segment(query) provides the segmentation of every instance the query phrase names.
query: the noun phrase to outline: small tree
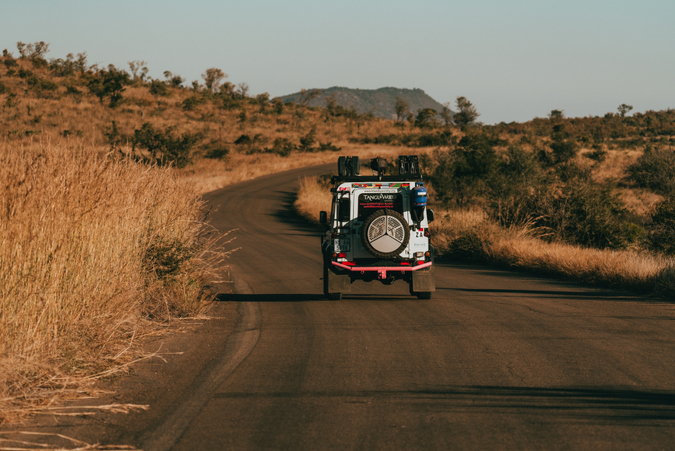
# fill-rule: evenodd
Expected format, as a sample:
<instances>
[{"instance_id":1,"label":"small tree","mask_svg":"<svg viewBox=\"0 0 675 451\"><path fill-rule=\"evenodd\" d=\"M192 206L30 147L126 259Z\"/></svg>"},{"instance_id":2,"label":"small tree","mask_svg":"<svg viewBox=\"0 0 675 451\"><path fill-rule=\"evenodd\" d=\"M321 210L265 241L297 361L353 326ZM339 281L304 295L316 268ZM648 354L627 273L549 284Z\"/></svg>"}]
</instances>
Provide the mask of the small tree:
<instances>
[{"instance_id":1,"label":"small tree","mask_svg":"<svg viewBox=\"0 0 675 451\"><path fill-rule=\"evenodd\" d=\"M101 70L90 78L87 84L91 92L95 94L99 98L102 103L105 97L109 97L109 105L111 108L117 106L122 99L122 92L126 89L126 85L130 84L130 78L128 73L122 70L115 69L114 65L110 65L107 71Z\"/></svg>"},{"instance_id":2,"label":"small tree","mask_svg":"<svg viewBox=\"0 0 675 451\"><path fill-rule=\"evenodd\" d=\"M453 114L449 107L450 103L451 102L447 102L443 104L443 106L442 110L440 114L440 115L446 127L451 125L452 124Z\"/></svg>"},{"instance_id":3,"label":"small tree","mask_svg":"<svg viewBox=\"0 0 675 451\"><path fill-rule=\"evenodd\" d=\"M395 104L395 113L397 117L397 122L401 122L406 119L409 107L407 103L403 98L397 97Z\"/></svg>"},{"instance_id":4,"label":"small tree","mask_svg":"<svg viewBox=\"0 0 675 451\"><path fill-rule=\"evenodd\" d=\"M128 63L131 73L132 79L134 82L143 81L147 75L148 69L145 61L139 60L129 61Z\"/></svg>"},{"instance_id":5,"label":"small tree","mask_svg":"<svg viewBox=\"0 0 675 451\"><path fill-rule=\"evenodd\" d=\"M469 100L462 96L456 98L456 103L457 111L454 115L453 119L456 124L461 127L467 126L475 122L475 121L480 115L474 106Z\"/></svg>"},{"instance_id":6,"label":"small tree","mask_svg":"<svg viewBox=\"0 0 675 451\"><path fill-rule=\"evenodd\" d=\"M299 103L304 106L306 106L314 99L321 95L322 91L319 89L305 90L307 89L301 89Z\"/></svg>"},{"instance_id":7,"label":"small tree","mask_svg":"<svg viewBox=\"0 0 675 451\"><path fill-rule=\"evenodd\" d=\"M421 128L433 128L437 123L436 119L437 111L431 108L425 108L419 110L415 119L415 126Z\"/></svg>"},{"instance_id":8,"label":"small tree","mask_svg":"<svg viewBox=\"0 0 675 451\"><path fill-rule=\"evenodd\" d=\"M240 98L241 99L246 99L248 95L249 87L247 83L243 82L242 82L237 85L236 93L236 97Z\"/></svg>"},{"instance_id":9,"label":"small tree","mask_svg":"<svg viewBox=\"0 0 675 451\"><path fill-rule=\"evenodd\" d=\"M283 113L284 109L284 103L280 99L276 98L272 100L273 107L273 111L274 109L275 114L280 115Z\"/></svg>"},{"instance_id":10,"label":"small tree","mask_svg":"<svg viewBox=\"0 0 675 451\"><path fill-rule=\"evenodd\" d=\"M220 69L218 68L208 68L202 76L205 82L205 85L208 90L215 93L218 89L222 81L229 76Z\"/></svg>"},{"instance_id":11,"label":"small tree","mask_svg":"<svg viewBox=\"0 0 675 451\"><path fill-rule=\"evenodd\" d=\"M190 161L190 150L200 138L199 134L194 134L185 133L178 137L173 136L174 127L168 127L163 131L157 130L149 123L144 123L140 129L134 131L132 152L135 152L137 146L144 148L150 153L151 159L143 158L149 162L161 165L174 164L179 168L185 167Z\"/></svg>"},{"instance_id":12,"label":"small tree","mask_svg":"<svg viewBox=\"0 0 675 451\"><path fill-rule=\"evenodd\" d=\"M49 44L43 41L32 43L26 44L19 41L17 44L17 48L22 58L26 58L30 60L35 64L46 64L44 57L45 54L49 52Z\"/></svg>"},{"instance_id":13,"label":"small tree","mask_svg":"<svg viewBox=\"0 0 675 451\"><path fill-rule=\"evenodd\" d=\"M564 117L564 110L561 110L555 109L550 112L548 116L551 121L559 121L563 119Z\"/></svg>"},{"instance_id":14,"label":"small tree","mask_svg":"<svg viewBox=\"0 0 675 451\"><path fill-rule=\"evenodd\" d=\"M632 110L633 108L633 106L625 104L621 104L618 108L618 111L620 115L622 118L626 116L626 114Z\"/></svg>"}]
</instances>

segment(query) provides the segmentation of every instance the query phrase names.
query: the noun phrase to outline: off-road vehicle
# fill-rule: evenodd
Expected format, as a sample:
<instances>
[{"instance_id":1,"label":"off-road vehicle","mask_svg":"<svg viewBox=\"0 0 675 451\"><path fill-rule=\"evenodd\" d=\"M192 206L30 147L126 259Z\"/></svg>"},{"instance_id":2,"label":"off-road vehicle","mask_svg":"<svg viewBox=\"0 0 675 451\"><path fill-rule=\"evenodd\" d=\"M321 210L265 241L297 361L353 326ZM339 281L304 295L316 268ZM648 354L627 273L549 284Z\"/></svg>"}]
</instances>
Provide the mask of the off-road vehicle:
<instances>
[{"instance_id":1,"label":"off-road vehicle","mask_svg":"<svg viewBox=\"0 0 675 451\"><path fill-rule=\"evenodd\" d=\"M387 164L385 160L378 158L371 160L372 176L361 176L359 157L340 157L338 161L338 175L332 178L332 202L330 218L325 210L320 213L320 222L328 227L322 238L321 247L323 255L323 285L325 297L332 300L340 300L343 293L351 292L351 283L357 280L374 281L390 284L397 280L403 280L409 284L410 293L421 299L429 299L435 290L433 271L434 248L430 244L429 222L433 221L433 210L426 208L427 198L417 156L412 155L398 157L398 175L385 175Z\"/></svg>"}]
</instances>

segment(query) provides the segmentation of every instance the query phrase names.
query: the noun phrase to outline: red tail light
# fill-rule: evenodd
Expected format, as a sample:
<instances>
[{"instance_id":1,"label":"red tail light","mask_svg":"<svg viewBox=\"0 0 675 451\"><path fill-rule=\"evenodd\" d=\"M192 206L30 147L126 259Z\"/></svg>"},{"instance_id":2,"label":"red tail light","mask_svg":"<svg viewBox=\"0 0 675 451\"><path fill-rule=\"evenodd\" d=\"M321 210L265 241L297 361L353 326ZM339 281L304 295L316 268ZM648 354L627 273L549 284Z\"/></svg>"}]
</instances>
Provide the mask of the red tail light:
<instances>
[{"instance_id":1,"label":"red tail light","mask_svg":"<svg viewBox=\"0 0 675 451\"><path fill-rule=\"evenodd\" d=\"M425 237L429 237L430 235L429 229L424 229L424 235Z\"/></svg>"}]
</instances>

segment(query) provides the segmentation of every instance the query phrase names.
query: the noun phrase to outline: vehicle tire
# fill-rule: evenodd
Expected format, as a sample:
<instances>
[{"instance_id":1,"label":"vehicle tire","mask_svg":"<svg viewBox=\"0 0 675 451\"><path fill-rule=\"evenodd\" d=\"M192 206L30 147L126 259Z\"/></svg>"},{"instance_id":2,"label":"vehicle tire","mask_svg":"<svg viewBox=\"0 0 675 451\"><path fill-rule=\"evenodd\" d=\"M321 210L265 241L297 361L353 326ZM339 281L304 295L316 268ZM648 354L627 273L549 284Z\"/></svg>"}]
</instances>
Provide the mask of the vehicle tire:
<instances>
[{"instance_id":1,"label":"vehicle tire","mask_svg":"<svg viewBox=\"0 0 675 451\"><path fill-rule=\"evenodd\" d=\"M324 263L323 274L323 282L324 296L329 300L342 300L342 293L333 293L329 292L329 283L330 271Z\"/></svg>"},{"instance_id":2,"label":"vehicle tire","mask_svg":"<svg viewBox=\"0 0 675 451\"><path fill-rule=\"evenodd\" d=\"M390 209L382 209L376 211L365 220L362 229L362 241L367 251L376 257L383 259L390 259L399 255L407 247L410 237L410 231L408 223L400 213Z\"/></svg>"},{"instance_id":3,"label":"vehicle tire","mask_svg":"<svg viewBox=\"0 0 675 451\"><path fill-rule=\"evenodd\" d=\"M342 156L338 158L338 175L341 176L345 176L347 172L346 165L346 157Z\"/></svg>"},{"instance_id":4,"label":"vehicle tire","mask_svg":"<svg viewBox=\"0 0 675 451\"><path fill-rule=\"evenodd\" d=\"M432 295L432 292L417 292L413 291L413 284L412 279L409 283L409 289L410 295L415 296L419 299L423 299L426 300L431 299Z\"/></svg>"}]
</instances>

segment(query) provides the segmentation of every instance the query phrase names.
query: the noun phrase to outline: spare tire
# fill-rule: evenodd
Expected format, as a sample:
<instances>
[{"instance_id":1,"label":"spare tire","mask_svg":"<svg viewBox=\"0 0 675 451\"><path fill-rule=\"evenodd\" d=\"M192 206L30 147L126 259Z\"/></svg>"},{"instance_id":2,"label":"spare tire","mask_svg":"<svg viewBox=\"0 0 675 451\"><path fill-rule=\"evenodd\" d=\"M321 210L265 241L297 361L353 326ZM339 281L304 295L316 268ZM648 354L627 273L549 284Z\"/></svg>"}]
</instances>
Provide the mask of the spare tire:
<instances>
[{"instance_id":1,"label":"spare tire","mask_svg":"<svg viewBox=\"0 0 675 451\"><path fill-rule=\"evenodd\" d=\"M406 219L399 213L390 209L382 209L376 211L367 218L364 223L362 229L362 241L365 247L370 253L376 257L384 259L388 259L396 257L405 249L409 242L410 236L410 231Z\"/></svg>"}]
</instances>

